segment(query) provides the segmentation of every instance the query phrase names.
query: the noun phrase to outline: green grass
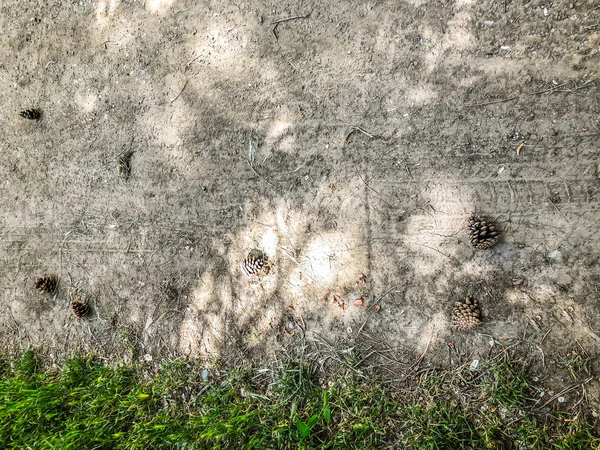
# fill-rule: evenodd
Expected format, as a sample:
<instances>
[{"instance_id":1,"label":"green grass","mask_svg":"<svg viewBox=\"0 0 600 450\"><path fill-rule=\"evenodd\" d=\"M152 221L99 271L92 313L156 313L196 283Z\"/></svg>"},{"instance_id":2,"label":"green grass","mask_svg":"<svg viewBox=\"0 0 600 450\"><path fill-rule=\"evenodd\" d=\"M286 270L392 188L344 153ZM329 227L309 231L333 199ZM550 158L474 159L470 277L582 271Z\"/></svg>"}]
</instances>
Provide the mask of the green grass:
<instances>
[{"instance_id":1,"label":"green grass","mask_svg":"<svg viewBox=\"0 0 600 450\"><path fill-rule=\"evenodd\" d=\"M558 412L543 422L531 413L533 387L522 364L503 354L487 363L480 376L465 384L465 377L455 377L451 372L430 374L422 377L407 391L384 390L375 380L367 382L351 373L340 372L325 379L314 364L289 358L275 369L257 371L250 368L231 370L218 379L203 380L207 376L200 364L182 360L167 361L155 372L141 366L106 367L91 357L78 357L68 360L60 371L41 370L32 351L16 359L0 359L0 448L7 449L360 449L393 448L428 449L594 449L600 446L596 424Z\"/></svg>"}]
</instances>

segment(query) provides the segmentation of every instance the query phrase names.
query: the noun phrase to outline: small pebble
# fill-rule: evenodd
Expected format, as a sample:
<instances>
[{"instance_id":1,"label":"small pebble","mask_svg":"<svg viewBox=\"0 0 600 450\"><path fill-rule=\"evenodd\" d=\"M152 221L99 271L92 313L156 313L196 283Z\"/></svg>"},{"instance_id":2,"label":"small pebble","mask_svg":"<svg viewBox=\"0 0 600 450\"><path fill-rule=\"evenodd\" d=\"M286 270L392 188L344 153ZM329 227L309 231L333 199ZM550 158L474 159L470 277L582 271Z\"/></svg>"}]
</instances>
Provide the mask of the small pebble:
<instances>
[{"instance_id":1,"label":"small pebble","mask_svg":"<svg viewBox=\"0 0 600 450\"><path fill-rule=\"evenodd\" d=\"M557 262L561 262L563 261L563 257L561 252L559 250L555 250L550 252L549 252L547 256L548 258L553 260Z\"/></svg>"}]
</instances>

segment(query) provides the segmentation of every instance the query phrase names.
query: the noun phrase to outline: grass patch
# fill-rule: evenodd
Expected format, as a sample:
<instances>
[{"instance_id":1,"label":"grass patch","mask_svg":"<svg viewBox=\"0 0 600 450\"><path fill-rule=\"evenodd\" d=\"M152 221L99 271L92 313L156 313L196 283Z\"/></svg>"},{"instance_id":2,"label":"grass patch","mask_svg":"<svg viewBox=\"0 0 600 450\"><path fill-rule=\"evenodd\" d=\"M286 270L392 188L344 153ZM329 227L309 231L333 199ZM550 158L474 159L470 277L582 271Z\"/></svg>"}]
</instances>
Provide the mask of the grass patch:
<instances>
[{"instance_id":1,"label":"grass patch","mask_svg":"<svg viewBox=\"0 0 600 450\"><path fill-rule=\"evenodd\" d=\"M402 448L424 449L593 449L600 445L595 424L555 413L549 422L542 422L530 413L532 387L522 364L504 355L490 362L473 384L457 390L459 380L449 372L425 375L407 392L385 390L378 384L341 372L324 379L314 363L289 359L274 369L254 370L250 368L231 370L218 379L207 378L208 372L198 364L182 360L167 361L149 376L148 369L141 366L106 367L91 357L78 357L68 360L60 371L41 370L32 351L17 359L0 361L0 448L16 449L350 449Z\"/></svg>"}]
</instances>

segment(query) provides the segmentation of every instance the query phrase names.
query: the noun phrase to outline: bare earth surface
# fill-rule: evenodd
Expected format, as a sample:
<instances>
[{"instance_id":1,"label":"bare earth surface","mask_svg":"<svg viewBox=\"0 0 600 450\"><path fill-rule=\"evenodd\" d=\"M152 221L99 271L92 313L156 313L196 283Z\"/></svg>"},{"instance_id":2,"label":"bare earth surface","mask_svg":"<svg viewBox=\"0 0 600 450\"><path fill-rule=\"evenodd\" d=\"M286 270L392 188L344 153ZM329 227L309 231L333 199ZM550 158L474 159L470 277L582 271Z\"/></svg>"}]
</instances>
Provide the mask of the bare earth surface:
<instances>
[{"instance_id":1,"label":"bare earth surface","mask_svg":"<svg viewBox=\"0 0 600 450\"><path fill-rule=\"evenodd\" d=\"M359 335L392 349L387 354L399 364L452 367L486 356L493 346L521 343L538 375L566 384L574 382L564 363L575 354L592 358L600 351L599 270L600 8L595 0L550 1L302 1L39 1L0 1L0 156L1 208L0 345L6 349L34 346L56 361L73 351L92 350L102 357L140 360L181 355L227 361L245 359L258 362L271 358L278 348L313 340L344 348ZM503 232L499 245L483 252L472 249L464 227L472 212L492 217ZM484 324L473 334L459 334L450 327L452 303L467 294L480 300ZM246 278L239 263L255 248L265 251L273 267L260 279ZM77 289L92 305L93 316L79 321L71 314L68 290ZM38 294L34 281L46 272L60 277L60 290L53 296ZM118 171L118 157L131 150L131 175L127 181ZM17 114L30 106L42 109L40 121L24 120ZM586 393L598 400L598 387L590 382Z\"/></svg>"}]
</instances>

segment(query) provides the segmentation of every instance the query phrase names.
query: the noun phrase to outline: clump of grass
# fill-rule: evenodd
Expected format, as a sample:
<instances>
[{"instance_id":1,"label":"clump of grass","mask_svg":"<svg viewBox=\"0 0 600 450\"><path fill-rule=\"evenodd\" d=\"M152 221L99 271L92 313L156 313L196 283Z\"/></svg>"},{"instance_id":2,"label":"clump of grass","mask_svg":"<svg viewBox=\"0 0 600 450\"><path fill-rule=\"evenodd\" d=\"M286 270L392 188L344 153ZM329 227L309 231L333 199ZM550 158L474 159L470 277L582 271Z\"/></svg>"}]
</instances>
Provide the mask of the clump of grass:
<instances>
[{"instance_id":1,"label":"clump of grass","mask_svg":"<svg viewBox=\"0 0 600 450\"><path fill-rule=\"evenodd\" d=\"M68 360L60 371L41 370L33 352L26 352L21 358L0 363L0 448L71 449L271 449L369 449L397 447L420 449L589 449L600 445L594 424L578 420L569 421L555 413L548 425L525 413L531 386L522 364L506 356L491 361L482 378L486 381L467 396L460 392L451 373L433 373L420 379L407 395L384 389L378 383L360 378L352 371L332 374L326 383L316 364L291 358L267 372L247 368L231 370L220 378L209 377L201 364L179 359L165 362L151 377L142 365L107 367L91 357L78 357ZM498 411L503 408L519 412L509 417Z\"/></svg>"},{"instance_id":2,"label":"clump of grass","mask_svg":"<svg viewBox=\"0 0 600 450\"><path fill-rule=\"evenodd\" d=\"M505 352L501 352L496 358L492 360L489 366L489 373L486 379L485 388L488 393L494 402L508 410L524 405L530 397L532 391L532 387L525 372L525 367L523 362L512 358Z\"/></svg>"}]
</instances>

